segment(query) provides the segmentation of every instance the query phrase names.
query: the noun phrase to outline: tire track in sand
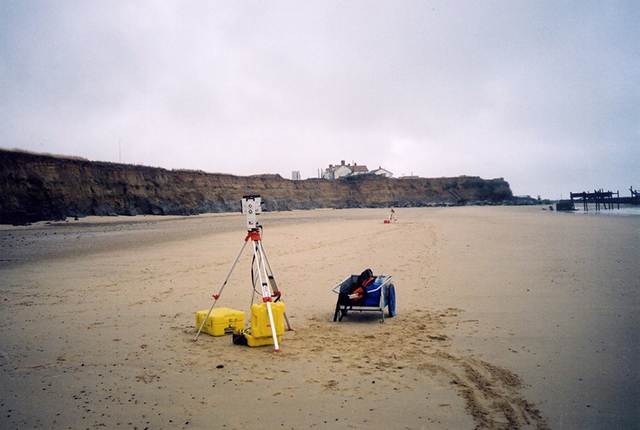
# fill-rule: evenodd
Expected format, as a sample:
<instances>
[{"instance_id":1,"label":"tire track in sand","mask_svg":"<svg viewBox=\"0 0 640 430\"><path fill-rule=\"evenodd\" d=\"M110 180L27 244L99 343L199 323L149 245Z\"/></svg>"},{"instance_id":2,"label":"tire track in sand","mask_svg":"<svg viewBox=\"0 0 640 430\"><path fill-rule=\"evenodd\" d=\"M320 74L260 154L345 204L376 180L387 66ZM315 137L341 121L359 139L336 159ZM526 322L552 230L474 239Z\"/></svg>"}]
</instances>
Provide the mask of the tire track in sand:
<instances>
[{"instance_id":1,"label":"tire track in sand","mask_svg":"<svg viewBox=\"0 0 640 430\"><path fill-rule=\"evenodd\" d=\"M474 420L478 429L502 430L523 429L548 430L548 426L536 406L524 398L521 392L524 384L519 376L508 370L474 357L461 354L449 345L449 337L443 333L450 323L446 318L455 317L461 312L457 309L448 309L443 311L431 312L419 309L414 316L402 318L402 327L390 321L384 324L372 324L372 320L356 321L352 324L334 323L318 316L310 318L307 326L297 329L305 331L304 338L287 339L287 350L302 358L311 353L324 353L323 360L331 366L326 381L319 378L309 381L319 384L326 390L340 390L335 375L362 377L376 376L397 389L409 389L396 374L406 372L421 380L444 381L464 399L466 411ZM367 334L356 335L364 325ZM336 350L340 351L339 355L335 355Z\"/></svg>"}]
</instances>

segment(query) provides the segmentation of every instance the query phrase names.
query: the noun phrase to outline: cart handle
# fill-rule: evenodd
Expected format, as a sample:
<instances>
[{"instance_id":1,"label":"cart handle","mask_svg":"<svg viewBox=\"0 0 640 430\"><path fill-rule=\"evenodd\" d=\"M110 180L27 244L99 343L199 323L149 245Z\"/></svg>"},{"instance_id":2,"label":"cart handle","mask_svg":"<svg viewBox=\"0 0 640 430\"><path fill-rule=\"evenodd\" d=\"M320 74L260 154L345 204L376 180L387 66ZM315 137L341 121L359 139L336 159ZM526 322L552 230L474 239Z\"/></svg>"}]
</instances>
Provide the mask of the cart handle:
<instances>
[{"instance_id":1,"label":"cart handle","mask_svg":"<svg viewBox=\"0 0 640 430\"><path fill-rule=\"evenodd\" d=\"M346 278L341 282L337 285L332 288L332 291L337 294L339 294L339 290L344 283L352 278L355 275L350 275L350 276ZM392 276L389 276L382 274L379 275L373 275L377 278L376 279L380 277L386 277L387 279L381 284L380 284L379 288L381 288L392 280Z\"/></svg>"},{"instance_id":2,"label":"cart handle","mask_svg":"<svg viewBox=\"0 0 640 430\"><path fill-rule=\"evenodd\" d=\"M339 290L343 284L352 278L352 275L350 275L350 276L346 278L341 282L339 284L332 288L332 291L337 294L339 294Z\"/></svg>"}]
</instances>

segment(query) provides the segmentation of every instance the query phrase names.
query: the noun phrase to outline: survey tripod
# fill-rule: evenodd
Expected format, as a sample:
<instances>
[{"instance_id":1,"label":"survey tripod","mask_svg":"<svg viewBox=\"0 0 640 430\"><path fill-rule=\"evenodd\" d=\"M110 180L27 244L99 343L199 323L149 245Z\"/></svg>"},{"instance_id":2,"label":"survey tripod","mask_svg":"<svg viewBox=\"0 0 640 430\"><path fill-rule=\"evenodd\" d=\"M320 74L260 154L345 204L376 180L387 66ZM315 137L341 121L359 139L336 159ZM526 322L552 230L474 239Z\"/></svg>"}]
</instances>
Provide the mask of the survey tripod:
<instances>
[{"instance_id":1,"label":"survey tripod","mask_svg":"<svg viewBox=\"0 0 640 430\"><path fill-rule=\"evenodd\" d=\"M257 214L261 213L261 199L259 195L252 195L250 196L244 196L242 200L242 211L247 217L247 234L217 294L213 294L214 301L202 323L199 328L193 341L196 342L206 322L215 306L247 244L251 240L253 251L252 274L252 304L256 290L255 281L258 280L260 284L260 291L263 303L266 303L270 325L274 343L274 348L275 352L280 352L276 331L271 304L274 301L280 300L282 294L279 290L272 270L263 247L261 236L262 227L257 223ZM284 317L288 330L292 330L290 324L285 312ZM253 275L257 272L257 278Z\"/></svg>"}]
</instances>

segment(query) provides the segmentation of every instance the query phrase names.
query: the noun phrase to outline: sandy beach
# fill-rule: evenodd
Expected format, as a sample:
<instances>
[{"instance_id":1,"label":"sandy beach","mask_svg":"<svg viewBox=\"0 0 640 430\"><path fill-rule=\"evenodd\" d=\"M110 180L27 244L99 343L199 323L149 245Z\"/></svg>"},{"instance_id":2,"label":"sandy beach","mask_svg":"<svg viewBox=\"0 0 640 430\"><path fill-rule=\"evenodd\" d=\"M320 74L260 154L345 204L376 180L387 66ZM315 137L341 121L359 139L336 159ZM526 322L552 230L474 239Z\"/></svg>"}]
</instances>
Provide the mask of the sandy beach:
<instances>
[{"instance_id":1,"label":"sandy beach","mask_svg":"<svg viewBox=\"0 0 640 430\"><path fill-rule=\"evenodd\" d=\"M232 345L231 338L203 335L194 343L196 311L208 309L246 235L245 217L240 214L218 214L189 217L138 217L92 218L0 228L0 427L4 429L180 428L212 429L640 429L640 402L638 312L640 217L553 212L536 207L397 208L398 223L384 224L388 209L323 210L262 213L263 241L294 330L286 332L278 355L269 347L252 348ZM373 314L349 315L341 322L332 322L337 296L330 290L340 281L367 268L392 276L397 295L397 315L382 322ZM251 253L246 248L217 305L249 312Z\"/></svg>"}]
</instances>

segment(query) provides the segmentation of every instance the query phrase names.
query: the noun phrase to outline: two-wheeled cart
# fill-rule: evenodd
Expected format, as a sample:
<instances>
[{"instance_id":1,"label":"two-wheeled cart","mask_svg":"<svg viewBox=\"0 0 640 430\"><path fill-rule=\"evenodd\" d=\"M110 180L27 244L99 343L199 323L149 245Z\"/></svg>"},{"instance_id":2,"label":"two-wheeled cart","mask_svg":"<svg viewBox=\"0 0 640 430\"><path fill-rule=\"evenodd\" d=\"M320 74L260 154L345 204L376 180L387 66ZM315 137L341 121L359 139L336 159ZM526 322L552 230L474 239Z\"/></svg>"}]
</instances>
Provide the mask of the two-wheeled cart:
<instances>
[{"instance_id":1,"label":"two-wheeled cart","mask_svg":"<svg viewBox=\"0 0 640 430\"><path fill-rule=\"evenodd\" d=\"M338 299L335 310L334 321L341 321L343 317L351 311L360 312L379 312L381 317L381 322L384 322L384 309L388 307L388 317L393 317L396 313L396 303L395 288L391 281L391 276L385 275L373 275L374 281L369 285L363 288L364 292L363 297L355 300L350 298L353 294L354 290L358 288L357 284L361 275L356 274L348 277L331 290L338 295Z\"/></svg>"}]
</instances>

